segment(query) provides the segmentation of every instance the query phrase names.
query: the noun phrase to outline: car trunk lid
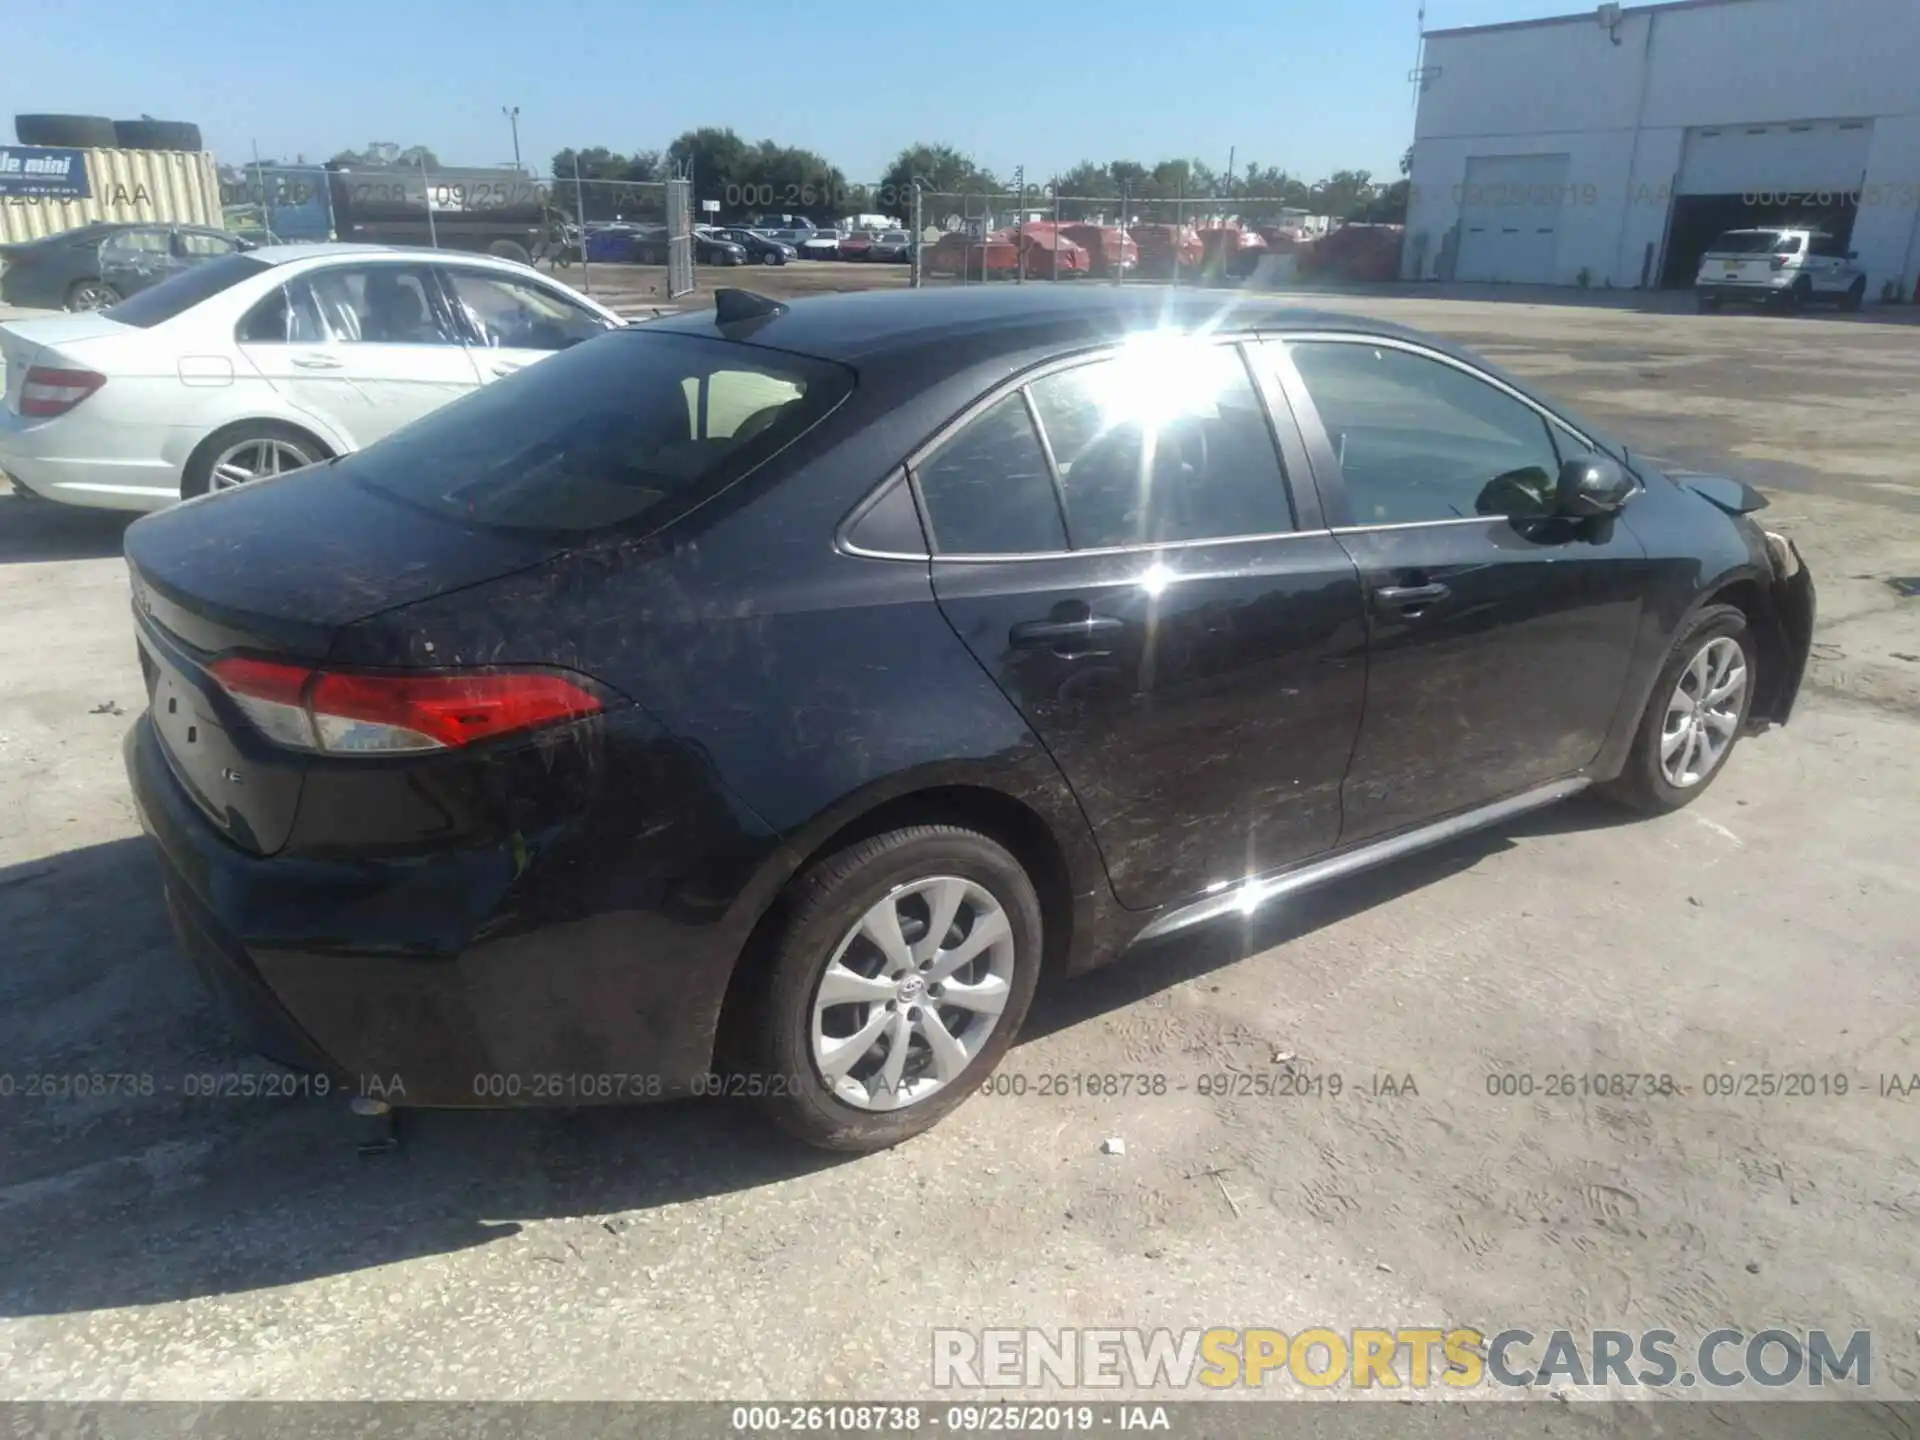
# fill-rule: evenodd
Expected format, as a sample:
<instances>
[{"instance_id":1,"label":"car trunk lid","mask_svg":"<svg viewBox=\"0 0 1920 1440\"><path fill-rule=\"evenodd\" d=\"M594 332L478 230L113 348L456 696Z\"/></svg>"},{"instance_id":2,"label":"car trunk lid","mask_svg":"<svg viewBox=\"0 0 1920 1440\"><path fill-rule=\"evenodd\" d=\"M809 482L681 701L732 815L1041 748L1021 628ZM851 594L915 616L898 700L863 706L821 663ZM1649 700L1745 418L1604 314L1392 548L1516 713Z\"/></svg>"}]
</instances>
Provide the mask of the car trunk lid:
<instances>
[{"instance_id":1,"label":"car trunk lid","mask_svg":"<svg viewBox=\"0 0 1920 1440\"><path fill-rule=\"evenodd\" d=\"M389 609L539 564L563 548L551 537L476 527L403 504L320 466L207 497L143 519L127 531L126 546L143 673L154 727L173 773L203 812L234 843L255 853L274 853L290 835L303 777L322 758L276 745L249 722L207 669L217 657L234 652L288 662L323 662L342 628Z\"/></svg>"}]
</instances>

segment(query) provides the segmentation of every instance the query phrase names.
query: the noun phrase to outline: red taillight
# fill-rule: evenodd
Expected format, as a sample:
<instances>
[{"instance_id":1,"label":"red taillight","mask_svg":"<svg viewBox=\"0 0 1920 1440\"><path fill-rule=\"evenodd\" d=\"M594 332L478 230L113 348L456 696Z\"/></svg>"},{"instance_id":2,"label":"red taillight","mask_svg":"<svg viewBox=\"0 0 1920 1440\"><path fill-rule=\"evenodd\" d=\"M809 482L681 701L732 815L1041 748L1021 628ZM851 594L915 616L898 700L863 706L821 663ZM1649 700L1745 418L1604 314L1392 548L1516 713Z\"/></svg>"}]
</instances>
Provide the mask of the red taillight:
<instances>
[{"instance_id":1,"label":"red taillight","mask_svg":"<svg viewBox=\"0 0 1920 1440\"><path fill-rule=\"evenodd\" d=\"M28 417L46 418L61 415L74 408L105 384L107 377L91 371L39 366L30 366L24 378L20 398L19 413Z\"/></svg>"},{"instance_id":2,"label":"red taillight","mask_svg":"<svg viewBox=\"0 0 1920 1440\"><path fill-rule=\"evenodd\" d=\"M1785 268L1789 257L1782 255L1776 255L1771 258L1771 268L1775 271L1779 271Z\"/></svg>"},{"instance_id":3,"label":"red taillight","mask_svg":"<svg viewBox=\"0 0 1920 1440\"><path fill-rule=\"evenodd\" d=\"M457 674L386 674L329 671L243 657L226 657L209 666L214 678L268 736L289 747L338 754L388 754L455 748L596 713L603 709L600 698L561 674L535 671L492 671Z\"/></svg>"}]
</instances>

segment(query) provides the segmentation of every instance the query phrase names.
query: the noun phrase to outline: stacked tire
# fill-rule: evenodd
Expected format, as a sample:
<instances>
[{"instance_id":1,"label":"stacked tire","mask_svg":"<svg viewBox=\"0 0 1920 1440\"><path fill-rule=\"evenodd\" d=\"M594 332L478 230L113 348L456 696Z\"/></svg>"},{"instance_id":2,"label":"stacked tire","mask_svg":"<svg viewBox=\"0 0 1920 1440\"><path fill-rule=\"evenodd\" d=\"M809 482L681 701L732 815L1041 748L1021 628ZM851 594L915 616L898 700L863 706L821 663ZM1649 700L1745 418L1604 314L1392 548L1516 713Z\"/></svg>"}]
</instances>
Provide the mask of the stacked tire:
<instances>
[{"instance_id":1,"label":"stacked tire","mask_svg":"<svg viewBox=\"0 0 1920 1440\"><path fill-rule=\"evenodd\" d=\"M66 114L23 114L15 116L15 132L19 145L85 149L114 149L198 152L204 148L200 128L194 123L152 120L113 121L104 117Z\"/></svg>"}]
</instances>

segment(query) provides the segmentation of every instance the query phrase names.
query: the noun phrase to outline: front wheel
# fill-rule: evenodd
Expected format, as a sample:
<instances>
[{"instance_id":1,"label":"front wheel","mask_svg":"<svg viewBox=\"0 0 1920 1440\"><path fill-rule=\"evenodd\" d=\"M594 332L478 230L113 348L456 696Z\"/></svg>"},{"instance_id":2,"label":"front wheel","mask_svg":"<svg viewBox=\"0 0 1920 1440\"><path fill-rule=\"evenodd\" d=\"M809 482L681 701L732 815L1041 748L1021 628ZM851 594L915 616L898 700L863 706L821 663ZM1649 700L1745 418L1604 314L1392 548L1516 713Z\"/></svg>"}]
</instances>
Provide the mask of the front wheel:
<instances>
[{"instance_id":1,"label":"front wheel","mask_svg":"<svg viewBox=\"0 0 1920 1440\"><path fill-rule=\"evenodd\" d=\"M1745 728L1755 690L1756 652L1744 613L1734 606L1716 605L1703 610L1683 630L1657 680L1621 776L1603 788L1603 793L1649 813L1664 813L1689 805L1717 778Z\"/></svg>"},{"instance_id":2,"label":"front wheel","mask_svg":"<svg viewBox=\"0 0 1920 1440\"><path fill-rule=\"evenodd\" d=\"M1042 918L1034 886L1015 856L986 835L950 826L919 826L878 835L820 862L799 881L766 978L756 1031L756 1065L767 1078L766 1113L786 1132L818 1148L863 1153L894 1145L931 1127L962 1102L990 1074L1013 1041L1033 997L1042 958Z\"/></svg>"}]
</instances>

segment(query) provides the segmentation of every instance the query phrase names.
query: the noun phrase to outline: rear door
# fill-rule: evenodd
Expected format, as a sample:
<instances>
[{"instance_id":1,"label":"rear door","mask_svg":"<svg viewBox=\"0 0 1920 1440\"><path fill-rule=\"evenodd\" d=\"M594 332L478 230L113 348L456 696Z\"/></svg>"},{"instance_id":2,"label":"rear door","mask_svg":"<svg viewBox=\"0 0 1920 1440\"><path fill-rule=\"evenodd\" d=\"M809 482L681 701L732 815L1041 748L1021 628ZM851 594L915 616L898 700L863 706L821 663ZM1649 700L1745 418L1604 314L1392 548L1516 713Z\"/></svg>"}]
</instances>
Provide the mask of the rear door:
<instances>
[{"instance_id":1,"label":"rear door","mask_svg":"<svg viewBox=\"0 0 1920 1440\"><path fill-rule=\"evenodd\" d=\"M1552 514L1559 465L1592 446L1500 382L1446 356L1394 338L1310 334L1265 347L1297 405L1323 500L1366 590L1370 631L1366 713L1343 792L1343 845L1398 830L1575 774L1593 759L1605 739L1625 681L1648 575L1646 553L1625 522L1571 519Z\"/></svg>"},{"instance_id":2,"label":"rear door","mask_svg":"<svg viewBox=\"0 0 1920 1440\"><path fill-rule=\"evenodd\" d=\"M1055 757L1090 820L1119 900L1130 908L1158 907L1330 849L1340 834L1339 790L1360 719L1364 685L1364 615L1355 565L1323 525L1296 432L1236 343L1202 341L1074 361L984 400L910 467L934 544L933 586L949 622Z\"/></svg>"},{"instance_id":3,"label":"rear door","mask_svg":"<svg viewBox=\"0 0 1920 1440\"><path fill-rule=\"evenodd\" d=\"M550 355L601 334L611 327L599 316L555 287L474 266L447 265L439 268L446 290L473 353L471 357L482 384L503 378Z\"/></svg>"},{"instance_id":4,"label":"rear door","mask_svg":"<svg viewBox=\"0 0 1920 1440\"><path fill-rule=\"evenodd\" d=\"M297 274L263 300L238 325L235 336L245 357L297 408L314 417L329 434L360 448L478 387L480 376L430 265L361 263L335 264Z\"/></svg>"}]
</instances>

